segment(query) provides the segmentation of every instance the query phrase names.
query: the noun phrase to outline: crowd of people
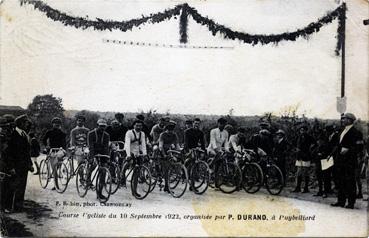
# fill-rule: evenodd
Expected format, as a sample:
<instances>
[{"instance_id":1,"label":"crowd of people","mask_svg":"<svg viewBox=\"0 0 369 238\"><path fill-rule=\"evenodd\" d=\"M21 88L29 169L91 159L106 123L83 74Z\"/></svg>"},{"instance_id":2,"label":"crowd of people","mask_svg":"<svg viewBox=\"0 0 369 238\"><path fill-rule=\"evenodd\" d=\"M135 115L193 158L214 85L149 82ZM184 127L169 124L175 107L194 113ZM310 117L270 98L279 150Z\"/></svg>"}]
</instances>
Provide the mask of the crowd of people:
<instances>
[{"instance_id":1,"label":"crowd of people","mask_svg":"<svg viewBox=\"0 0 369 238\"><path fill-rule=\"evenodd\" d=\"M6 212L22 210L25 192L29 171L38 174L40 169L37 160L43 147L47 151L53 148L62 148L66 151L70 147L83 149L88 148L90 158L98 154L110 155L110 141L124 141L124 149L128 158L133 158L147 155L149 150L158 150L165 157L169 149L182 150L187 151L194 148L201 148L210 156L214 156L221 151L232 153L242 152L243 149L251 149L258 153L272 157L286 179L288 172L286 166L286 158L291 153L295 153L296 179L295 188L290 192L299 193L309 193L310 167L315 162L315 172L318 183L318 192L313 195L326 197L334 193L332 182L337 190L337 202L330 205L354 209L355 200L363 197L360 179L360 169L365 161L366 154L363 134L354 126L356 119L354 115L350 113L343 114L341 118L341 127L327 125L317 136L310 135L308 124L302 123L298 129L298 136L296 142L289 141L285 131L281 129L272 131L268 122L261 122L259 131L250 137L245 136L247 128L239 127L234 134L226 118L218 118L216 128L211 129L209 142L207 144L206 133L201 128L201 121L198 117L185 122L184 138L179 138L175 132L176 122L169 117L163 117L150 129L145 123L145 116L137 115L132 125L126 126L123 113L117 113L114 120L108 124L104 118L98 119L96 128L91 130L85 127L86 118L80 114L76 117L76 127L70 131L68 136L63 130L62 119L57 117L51 120L52 128L45 133L40 140L41 144L30 129L32 122L25 114L15 118L11 114L0 117L0 132L1 210ZM327 169L322 167L321 161L328 158L334 161L333 166ZM57 163L57 159L51 159L52 167Z\"/></svg>"}]
</instances>

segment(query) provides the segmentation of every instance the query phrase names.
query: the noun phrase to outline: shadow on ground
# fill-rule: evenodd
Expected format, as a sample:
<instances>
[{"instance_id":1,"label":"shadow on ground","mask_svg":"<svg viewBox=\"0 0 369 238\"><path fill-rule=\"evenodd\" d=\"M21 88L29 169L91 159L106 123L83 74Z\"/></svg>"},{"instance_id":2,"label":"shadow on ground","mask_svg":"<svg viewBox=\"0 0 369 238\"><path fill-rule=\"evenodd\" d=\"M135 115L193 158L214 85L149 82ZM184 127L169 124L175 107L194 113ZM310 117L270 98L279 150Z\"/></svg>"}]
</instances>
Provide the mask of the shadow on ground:
<instances>
[{"instance_id":1,"label":"shadow on ground","mask_svg":"<svg viewBox=\"0 0 369 238\"><path fill-rule=\"evenodd\" d=\"M58 219L52 216L52 211L47 205L38 203L34 201L30 200L25 200L23 210L20 212L26 215L27 219L31 220L30 224L38 226L43 226L42 219ZM26 226L28 222L25 224L16 219L18 213L14 213L10 214L1 214L2 224L1 235L3 236L16 237L20 237L33 236L33 235Z\"/></svg>"}]
</instances>

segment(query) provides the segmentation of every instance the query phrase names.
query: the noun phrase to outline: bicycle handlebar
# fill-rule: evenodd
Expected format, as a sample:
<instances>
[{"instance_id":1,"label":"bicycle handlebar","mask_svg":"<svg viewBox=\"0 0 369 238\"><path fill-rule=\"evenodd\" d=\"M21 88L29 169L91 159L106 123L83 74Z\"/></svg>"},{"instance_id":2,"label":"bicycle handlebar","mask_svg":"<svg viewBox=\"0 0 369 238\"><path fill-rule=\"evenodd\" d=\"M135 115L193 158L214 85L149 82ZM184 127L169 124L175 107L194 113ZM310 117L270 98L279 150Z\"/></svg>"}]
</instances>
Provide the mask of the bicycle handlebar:
<instances>
[{"instance_id":1,"label":"bicycle handlebar","mask_svg":"<svg viewBox=\"0 0 369 238\"><path fill-rule=\"evenodd\" d=\"M197 152L205 153L205 150L202 149L198 147L194 148L193 148L190 150Z\"/></svg>"},{"instance_id":2,"label":"bicycle handlebar","mask_svg":"<svg viewBox=\"0 0 369 238\"><path fill-rule=\"evenodd\" d=\"M111 156L107 155L98 154L93 157L98 158L100 158L98 159L103 158L110 159L110 157Z\"/></svg>"},{"instance_id":3,"label":"bicycle handlebar","mask_svg":"<svg viewBox=\"0 0 369 238\"><path fill-rule=\"evenodd\" d=\"M182 153L181 152L176 150L168 150L167 153L171 153L178 154L178 155Z\"/></svg>"}]
</instances>

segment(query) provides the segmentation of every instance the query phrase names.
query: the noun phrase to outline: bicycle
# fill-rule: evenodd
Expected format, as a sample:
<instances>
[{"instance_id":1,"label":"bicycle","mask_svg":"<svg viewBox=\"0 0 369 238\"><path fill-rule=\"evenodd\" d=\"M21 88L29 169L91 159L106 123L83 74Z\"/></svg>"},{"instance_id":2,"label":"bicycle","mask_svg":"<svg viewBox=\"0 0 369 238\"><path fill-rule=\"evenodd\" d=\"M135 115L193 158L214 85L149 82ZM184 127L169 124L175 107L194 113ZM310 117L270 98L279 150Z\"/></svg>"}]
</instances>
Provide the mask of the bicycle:
<instances>
[{"instance_id":1,"label":"bicycle","mask_svg":"<svg viewBox=\"0 0 369 238\"><path fill-rule=\"evenodd\" d=\"M205 157L205 151L200 148L194 148L190 150L188 154L189 156L185 161L185 165L187 169L190 185L190 191L192 191L196 194L203 194L208 188L210 180L210 170L209 166L205 161L201 160L201 159Z\"/></svg>"},{"instance_id":2,"label":"bicycle","mask_svg":"<svg viewBox=\"0 0 369 238\"><path fill-rule=\"evenodd\" d=\"M75 158L78 156L82 157L80 160L79 164L86 160L88 156L89 152L89 150L87 146L82 146L74 147L75 146L68 148L69 155L67 159L66 160L66 167L68 168L69 180L74 176L76 175L78 169L78 165L75 169L74 162Z\"/></svg>"},{"instance_id":3,"label":"bicycle","mask_svg":"<svg viewBox=\"0 0 369 238\"><path fill-rule=\"evenodd\" d=\"M47 155L46 159L41 160L40 164L40 168L39 179L41 187L45 189L49 183L50 179L54 178L54 182L55 188L58 193L63 193L66 189L68 185L69 180L68 169L63 162L63 158L66 152L61 148L51 148ZM51 163L51 159L56 159L58 160L53 168Z\"/></svg>"},{"instance_id":4,"label":"bicycle","mask_svg":"<svg viewBox=\"0 0 369 238\"><path fill-rule=\"evenodd\" d=\"M96 154L92 161L86 161L80 164L78 167L76 175L76 184L77 192L80 197L85 197L89 189L96 190L97 197L101 203L105 203L109 200L111 193L111 188L112 180L111 175L109 169L106 165L107 161L111 158L107 155ZM94 180L96 185L95 187L92 185ZM94 173L93 175L93 171L97 171Z\"/></svg>"},{"instance_id":5,"label":"bicycle","mask_svg":"<svg viewBox=\"0 0 369 238\"><path fill-rule=\"evenodd\" d=\"M264 183L268 192L273 195L277 195L280 194L284 187L284 178L282 172L269 155L268 156L265 152L263 153L256 154L258 155L260 159L258 163L262 169L264 178ZM263 152L259 147L258 150Z\"/></svg>"},{"instance_id":6,"label":"bicycle","mask_svg":"<svg viewBox=\"0 0 369 238\"><path fill-rule=\"evenodd\" d=\"M125 157L124 142L120 141L110 141L111 160L109 160L109 166L113 181L111 194L115 194L119 188L120 187L121 179L121 171L123 167L123 164Z\"/></svg>"},{"instance_id":7,"label":"bicycle","mask_svg":"<svg viewBox=\"0 0 369 238\"><path fill-rule=\"evenodd\" d=\"M181 158L182 152L174 150L167 150L168 155L169 156L165 157L160 156L159 150L153 150L152 156L148 162L147 166L150 170L152 180L151 191L158 185L161 191L163 187L166 187L162 184L166 179L168 187L167 188L172 197L178 198L182 196L185 192L187 188L188 180L187 170L181 161Z\"/></svg>"},{"instance_id":8,"label":"bicycle","mask_svg":"<svg viewBox=\"0 0 369 238\"><path fill-rule=\"evenodd\" d=\"M119 184L127 188L126 184L129 180L131 184L131 191L133 196L137 199L141 200L147 197L148 194L152 191L151 188L152 183L150 170L144 165L145 160L144 156L137 156L125 161L123 164L120 176ZM127 179L130 177L130 180Z\"/></svg>"},{"instance_id":9,"label":"bicycle","mask_svg":"<svg viewBox=\"0 0 369 238\"><path fill-rule=\"evenodd\" d=\"M248 193L252 194L258 192L262 186L264 182L264 178L262 169L259 164L255 161L256 156L253 150L245 149L243 149L242 152L236 152L235 156L236 156L237 163L239 166L242 172L242 186L244 190Z\"/></svg>"},{"instance_id":10,"label":"bicycle","mask_svg":"<svg viewBox=\"0 0 369 238\"><path fill-rule=\"evenodd\" d=\"M242 174L241 170L238 165L231 160L235 158L228 152L221 150L214 157L209 159L208 163L211 169L210 186L214 188L218 188L224 193L230 194L236 191L238 191L242 182Z\"/></svg>"}]
</instances>

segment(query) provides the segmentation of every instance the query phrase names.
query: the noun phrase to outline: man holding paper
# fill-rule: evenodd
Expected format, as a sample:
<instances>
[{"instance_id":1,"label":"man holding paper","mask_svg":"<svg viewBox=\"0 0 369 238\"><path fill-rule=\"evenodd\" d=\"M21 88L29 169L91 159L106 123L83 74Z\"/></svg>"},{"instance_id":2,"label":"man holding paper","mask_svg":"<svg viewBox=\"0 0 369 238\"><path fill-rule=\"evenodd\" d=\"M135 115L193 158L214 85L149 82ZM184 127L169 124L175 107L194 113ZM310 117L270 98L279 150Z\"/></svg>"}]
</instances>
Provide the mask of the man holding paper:
<instances>
[{"instance_id":1,"label":"man holding paper","mask_svg":"<svg viewBox=\"0 0 369 238\"><path fill-rule=\"evenodd\" d=\"M336 163L338 174L338 198L337 202L330 205L344 207L348 199L348 203L345 208L353 209L354 207L356 196L356 191L355 170L358 165L358 154L361 149L363 145L363 137L362 133L353 126L356 118L352 113L347 113L342 116L341 121L344 127L340 134L340 135L337 153L337 163Z\"/></svg>"}]
</instances>

